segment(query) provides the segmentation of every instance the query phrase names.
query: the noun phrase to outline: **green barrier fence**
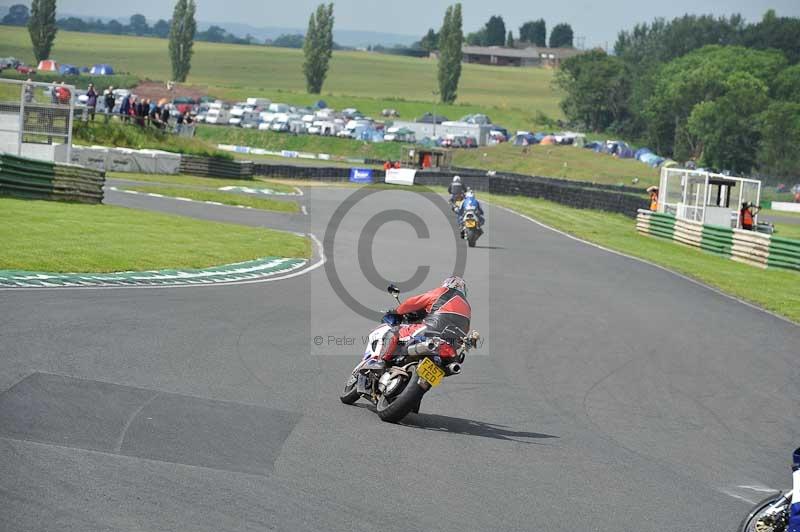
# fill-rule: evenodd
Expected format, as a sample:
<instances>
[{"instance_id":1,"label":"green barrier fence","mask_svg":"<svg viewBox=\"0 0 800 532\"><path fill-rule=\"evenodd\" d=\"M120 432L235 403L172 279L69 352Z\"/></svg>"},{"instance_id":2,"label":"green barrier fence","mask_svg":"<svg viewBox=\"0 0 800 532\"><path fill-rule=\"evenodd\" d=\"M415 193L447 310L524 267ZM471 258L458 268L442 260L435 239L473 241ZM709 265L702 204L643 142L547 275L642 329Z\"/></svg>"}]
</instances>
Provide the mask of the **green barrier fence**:
<instances>
[{"instance_id":1,"label":"green barrier fence","mask_svg":"<svg viewBox=\"0 0 800 532\"><path fill-rule=\"evenodd\" d=\"M0 195L31 199L70 201L85 203L101 203L103 198L104 172L74 165L58 164L19 157L7 154L0 154Z\"/></svg>"}]
</instances>

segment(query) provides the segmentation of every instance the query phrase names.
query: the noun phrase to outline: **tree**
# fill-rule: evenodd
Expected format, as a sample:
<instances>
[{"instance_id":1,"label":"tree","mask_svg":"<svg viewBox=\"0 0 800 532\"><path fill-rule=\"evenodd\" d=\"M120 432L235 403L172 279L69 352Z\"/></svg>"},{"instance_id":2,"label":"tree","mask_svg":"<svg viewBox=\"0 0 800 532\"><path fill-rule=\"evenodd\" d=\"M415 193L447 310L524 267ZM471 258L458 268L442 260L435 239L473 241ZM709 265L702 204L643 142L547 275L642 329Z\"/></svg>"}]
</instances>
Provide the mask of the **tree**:
<instances>
[{"instance_id":1,"label":"tree","mask_svg":"<svg viewBox=\"0 0 800 532\"><path fill-rule=\"evenodd\" d=\"M138 36L141 36L149 34L150 30L145 17L141 14L135 14L130 17L130 21L129 26L131 32Z\"/></svg>"},{"instance_id":2,"label":"tree","mask_svg":"<svg viewBox=\"0 0 800 532\"><path fill-rule=\"evenodd\" d=\"M169 37L169 51L171 60L173 77L174 81L185 82L191 68L191 59L193 52L193 43L197 27L195 17L196 6L194 0L177 0L173 13Z\"/></svg>"},{"instance_id":3,"label":"tree","mask_svg":"<svg viewBox=\"0 0 800 532\"><path fill-rule=\"evenodd\" d=\"M152 34L160 38L166 38L169 36L170 28L170 23L160 18L152 28Z\"/></svg>"},{"instance_id":4,"label":"tree","mask_svg":"<svg viewBox=\"0 0 800 532\"><path fill-rule=\"evenodd\" d=\"M33 48L34 56L37 62L49 58L52 47L57 33L56 18L56 4L55 0L32 0L31 5L31 14L28 23L28 28Z\"/></svg>"},{"instance_id":5,"label":"tree","mask_svg":"<svg viewBox=\"0 0 800 532\"><path fill-rule=\"evenodd\" d=\"M761 49L777 49L783 51L790 63L794 64L800 62L800 25L800 18L777 17L774 10L769 10L765 14L761 22L747 27L744 33L743 44L749 47Z\"/></svg>"},{"instance_id":6,"label":"tree","mask_svg":"<svg viewBox=\"0 0 800 532\"><path fill-rule=\"evenodd\" d=\"M694 106L687 122L687 133L695 137L700 148L700 159L703 164L731 170L738 173L749 173L755 165L759 133L757 116L765 110L769 102L767 85L747 72L733 72L724 82L723 95L711 101L704 101Z\"/></svg>"},{"instance_id":7,"label":"tree","mask_svg":"<svg viewBox=\"0 0 800 532\"><path fill-rule=\"evenodd\" d=\"M75 17L68 17L70 18L58 19L57 24L58 28L66 31L70 31L83 32L88 31L89 25L82 19Z\"/></svg>"},{"instance_id":8,"label":"tree","mask_svg":"<svg viewBox=\"0 0 800 532\"><path fill-rule=\"evenodd\" d=\"M225 42L227 35L227 31L221 27L215 25L211 25L206 31L197 33L197 40L210 42L214 42L218 43Z\"/></svg>"},{"instance_id":9,"label":"tree","mask_svg":"<svg viewBox=\"0 0 800 532\"><path fill-rule=\"evenodd\" d=\"M506 46L510 48L512 48L516 45L514 40L512 31L509 31L507 37L506 42Z\"/></svg>"},{"instance_id":10,"label":"tree","mask_svg":"<svg viewBox=\"0 0 800 532\"><path fill-rule=\"evenodd\" d=\"M428 32L419 42L418 47L423 50L430 52L438 49L439 35L432 28L428 30Z\"/></svg>"},{"instance_id":11,"label":"tree","mask_svg":"<svg viewBox=\"0 0 800 532\"><path fill-rule=\"evenodd\" d=\"M280 47L287 48L302 49L304 45L304 36L301 34L283 34L278 37L269 43L272 47Z\"/></svg>"},{"instance_id":12,"label":"tree","mask_svg":"<svg viewBox=\"0 0 800 532\"><path fill-rule=\"evenodd\" d=\"M106 30L108 33L117 35L123 33L125 27L118 21L113 19L108 22L106 26Z\"/></svg>"},{"instance_id":13,"label":"tree","mask_svg":"<svg viewBox=\"0 0 800 532\"><path fill-rule=\"evenodd\" d=\"M476 32L472 32L467 35L465 40L468 45L475 46L487 46L487 37L486 30L487 29L483 28Z\"/></svg>"},{"instance_id":14,"label":"tree","mask_svg":"<svg viewBox=\"0 0 800 532\"><path fill-rule=\"evenodd\" d=\"M506 39L506 30L504 21L502 16L492 16L486 24L485 27L485 46L504 46Z\"/></svg>"},{"instance_id":15,"label":"tree","mask_svg":"<svg viewBox=\"0 0 800 532\"><path fill-rule=\"evenodd\" d=\"M573 31L570 25L566 23L562 23L553 27L550 37L549 48L573 48Z\"/></svg>"},{"instance_id":16,"label":"tree","mask_svg":"<svg viewBox=\"0 0 800 532\"><path fill-rule=\"evenodd\" d=\"M464 38L462 26L463 25L461 4L457 3L447 8L439 35L439 47L440 55L438 63L438 78L440 98L443 103L453 103L457 97L457 91L461 73L462 49Z\"/></svg>"},{"instance_id":17,"label":"tree","mask_svg":"<svg viewBox=\"0 0 800 532\"><path fill-rule=\"evenodd\" d=\"M679 159L697 156L703 147L697 117L694 128L687 130L687 122L695 106L703 102L711 102L722 97L735 86L730 80L732 75L745 72L766 86L786 67L786 58L778 51L763 51L737 47L707 46L668 63L658 70L651 95L645 100L641 114L646 127L645 135L650 145L658 152ZM731 106L721 106L714 109L729 110ZM712 147L713 157L717 160L716 153ZM732 169L732 164L721 165Z\"/></svg>"},{"instance_id":18,"label":"tree","mask_svg":"<svg viewBox=\"0 0 800 532\"><path fill-rule=\"evenodd\" d=\"M759 131L761 139L757 159L761 171L778 180L790 179L795 180L800 178L800 150L796 150L800 142L800 103L786 102L774 102L759 116Z\"/></svg>"},{"instance_id":19,"label":"tree","mask_svg":"<svg viewBox=\"0 0 800 532\"><path fill-rule=\"evenodd\" d=\"M771 88L773 97L778 100L800 103L800 63L785 69L780 73L772 84Z\"/></svg>"},{"instance_id":20,"label":"tree","mask_svg":"<svg viewBox=\"0 0 800 532\"><path fill-rule=\"evenodd\" d=\"M543 18L535 21L528 21L521 26L519 30L519 41L531 43L538 47L547 47L547 37L546 24Z\"/></svg>"},{"instance_id":21,"label":"tree","mask_svg":"<svg viewBox=\"0 0 800 532\"><path fill-rule=\"evenodd\" d=\"M556 75L556 85L566 93L561 102L561 107L568 119L581 124L593 131L600 131L621 123L625 120L629 112L628 103L631 88L630 81L624 62L617 57L609 56L602 50L594 50L587 53L572 57L564 61Z\"/></svg>"},{"instance_id":22,"label":"tree","mask_svg":"<svg viewBox=\"0 0 800 532\"><path fill-rule=\"evenodd\" d=\"M304 47L304 57L303 70L306 80L307 91L312 94L320 94L326 76L333 49L333 27L334 23L333 10L333 2L327 5L321 3L315 12L310 15L308 28L305 36Z\"/></svg>"},{"instance_id":23,"label":"tree","mask_svg":"<svg viewBox=\"0 0 800 532\"><path fill-rule=\"evenodd\" d=\"M2 24L18 26L23 26L27 24L30 17L29 9L26 5L16 4L10 7L7 15L4 16L2 20Z\"/></svg>"}]
</instances>

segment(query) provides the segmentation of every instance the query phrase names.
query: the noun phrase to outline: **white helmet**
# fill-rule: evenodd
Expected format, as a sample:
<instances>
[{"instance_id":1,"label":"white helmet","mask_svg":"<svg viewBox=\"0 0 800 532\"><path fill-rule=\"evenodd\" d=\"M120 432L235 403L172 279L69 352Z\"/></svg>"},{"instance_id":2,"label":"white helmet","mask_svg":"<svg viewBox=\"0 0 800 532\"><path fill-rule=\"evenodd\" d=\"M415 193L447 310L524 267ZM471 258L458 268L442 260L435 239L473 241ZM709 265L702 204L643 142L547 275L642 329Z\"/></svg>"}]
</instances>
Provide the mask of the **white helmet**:
<instances>
[{"instance_id":1,"label":"white helmet","mask_svg":"<svg viewBox=\"0 0 800 532\"><path fill-rule=\"evenodd\" d=\"M454 176L453 180L454 184L456 182L461 182L461 180L460 176L456 175L457 176Z\"/></svg>"},{"instance_id":2,"label":"white helmet","mask_svg":"<svg viewBox=\"0 0 800 532\"><path fill-rule=\"evenodd\" d=\"M474 192L471 190L473 189L467 189L466 194L465 192L465 197L470 198L474 197Z\"/></svg>"}]
</instances>

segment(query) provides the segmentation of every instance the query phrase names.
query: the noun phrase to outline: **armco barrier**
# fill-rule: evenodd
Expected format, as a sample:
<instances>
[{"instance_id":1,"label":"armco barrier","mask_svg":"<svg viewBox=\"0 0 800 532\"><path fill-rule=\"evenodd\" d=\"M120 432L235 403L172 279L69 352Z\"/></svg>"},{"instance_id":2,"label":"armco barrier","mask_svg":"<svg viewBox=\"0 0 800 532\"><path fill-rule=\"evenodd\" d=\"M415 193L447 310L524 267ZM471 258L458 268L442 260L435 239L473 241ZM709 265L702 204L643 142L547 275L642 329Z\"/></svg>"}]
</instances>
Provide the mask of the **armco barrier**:
<instances>
[{"instance_id":1,"label":"armco barrier","mask_svg":"<svg viewBox=\"0 0 800 532\"><path fill-rule=\"evenodd\" d=\"M640 195L642 191L637 189L637 195L624 193L617 190L589 189L573 186L571 182L540 177L496 175L489 176L484 173L480 175L462 175L462 182L477 191L508 195L519 195L549 200L576 208L593 209L624 214L634 218L636 211L650 203ZM306 167L294 165L281 165L257 162L254 166L254 174L261 176L301 179L311 179L330 182L339 182L348 181L350 176L350 168L342 167ZM452 180L453 176L462 174L452 171L425 170L416 172L415 184L434 186L448 186ZM376 181L384 178L384 171L375 169L372 174Z\"/></svg>"},{"instance_id":2,"label":"armco barrier","mask_svg":"<svg viewBox=\"0 0 800 532\"><path fill-rule=\"evenodd\" d=\"M800 241L756 232L703 224L696 222L677 219L671 215L657 213L641 208L637 214L636 228L638 232L672 240L718 254L735 261L762 268L772 267L800 271Z\"/></svg>"},{"instance_id":3,"label":"armco barrier","mask_svg":"<svg viewBox=\"0 0 800 532\"><path fill-rule=\"evenodd\" d=\"M2 153L0 157L0 194L14 197L51 200L72 201L86 203L101 203L103 198L104 172L74 165L57 164L18 157Z\"/></svg>"},{"instance_id":4,"label":"armco barrier","mask_svg":"<svg viewBox=\"0 0 800 532\"><path fill-rule=\"evenodd\" d=\"M182 155L180 165L180 173L205 177L241 179L252 179L254 172L254 164L250 161L238 161L217 157L186 155Z\"/></svg>"}]
</instances>

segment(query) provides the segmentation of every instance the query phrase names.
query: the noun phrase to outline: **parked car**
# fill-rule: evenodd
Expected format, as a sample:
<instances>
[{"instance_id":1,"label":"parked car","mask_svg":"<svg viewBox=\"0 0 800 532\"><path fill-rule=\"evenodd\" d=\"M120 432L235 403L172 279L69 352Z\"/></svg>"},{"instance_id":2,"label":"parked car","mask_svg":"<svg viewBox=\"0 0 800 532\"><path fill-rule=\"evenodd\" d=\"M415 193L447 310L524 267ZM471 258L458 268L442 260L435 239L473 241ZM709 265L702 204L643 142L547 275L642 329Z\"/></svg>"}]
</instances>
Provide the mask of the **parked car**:
<instances>
[{"instance_id":1,"label":"parked car","mask_svg":"<svg viewBox=\"0 0 800 532\"><path fill-rule=\"evenodd\" d=\"M16 66L16 71L21 74L36 74L36 70L34 67L20 64Z\"/></svg>"},{"instance_id":2,"label":"parked car","mask_svg":"<svg viewBox=\"0 0 800 532\"><path fill-rule=\"evenodd\" d=\"M418 123L427 123L434 124L432 123L440 124L449 120L448 118L442 115L436 114L435 116L431 113L426 113L415 120Z\"/></svg>"}]
</instances>

